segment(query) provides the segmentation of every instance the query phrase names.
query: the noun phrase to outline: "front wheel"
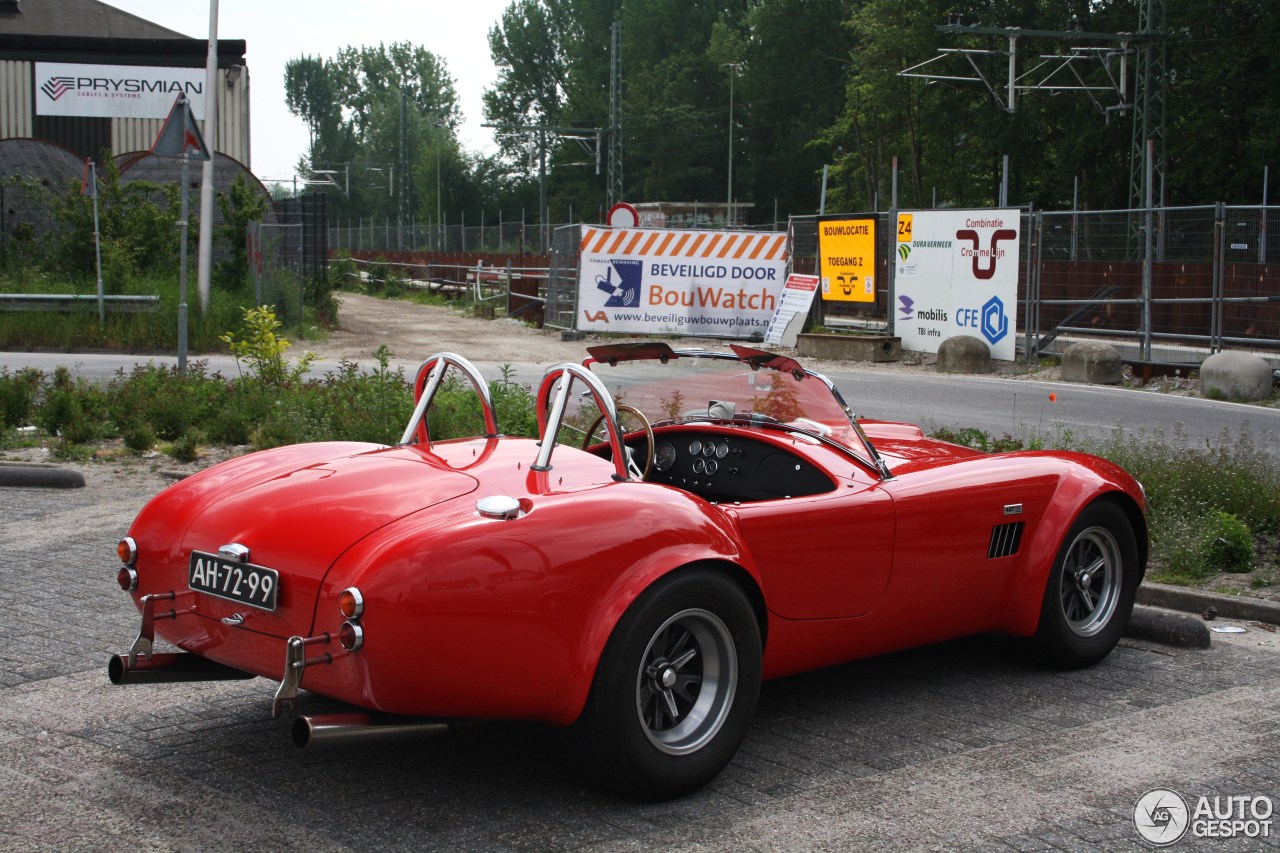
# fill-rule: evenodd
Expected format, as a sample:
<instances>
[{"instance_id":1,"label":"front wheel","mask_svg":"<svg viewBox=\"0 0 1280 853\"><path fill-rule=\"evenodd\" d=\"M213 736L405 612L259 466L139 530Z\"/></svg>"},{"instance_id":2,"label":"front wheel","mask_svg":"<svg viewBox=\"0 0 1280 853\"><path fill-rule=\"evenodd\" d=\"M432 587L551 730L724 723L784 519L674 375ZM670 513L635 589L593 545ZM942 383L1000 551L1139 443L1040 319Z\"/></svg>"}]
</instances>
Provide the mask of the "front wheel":
<instances>
[{"instance_id":1,"label":"front wheel","mask_svg":"<svg viewBox=\"0 0 1280 853\"><path fill-rule=\"evenodd\" d=\"M683 795L705 785L730 762L744 739L754 713L761 677L761 637L753 609L740 587L721 573L695 568L662 580L633 603L618 623L602 655L579 726L586 769L607 786L631 796L657 800Z\"/></svg>"},{"instance_id":2,"label":"front wheel","mask_svg":"<svg viewBox=\"0 0 1280 853\"><path fill-rule=\"evenodd\" d=\"M1035 638L1038 647L1049 663L1068 668L1076 668L1093 664L1107 655L1122 636L1131 615L1141 570L1133 527L1123 510L1112 502L1100 501L1086 507L1064 538L1046 586L1039 625Z\"/></svg>"}]
</instances>

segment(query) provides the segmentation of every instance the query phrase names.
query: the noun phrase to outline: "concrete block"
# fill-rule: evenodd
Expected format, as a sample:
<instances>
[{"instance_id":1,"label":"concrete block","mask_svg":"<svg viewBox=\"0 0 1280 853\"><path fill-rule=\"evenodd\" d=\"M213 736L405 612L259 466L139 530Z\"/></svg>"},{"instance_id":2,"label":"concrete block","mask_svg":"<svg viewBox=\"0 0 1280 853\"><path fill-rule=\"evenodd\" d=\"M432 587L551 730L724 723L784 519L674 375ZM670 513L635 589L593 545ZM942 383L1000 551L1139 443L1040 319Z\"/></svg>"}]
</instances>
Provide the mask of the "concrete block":
<instances>
[{"instance_id":1,"label":"concrete block","mask_svg":"<svg viewBox=\"0 0 1280 853\"><path fill-rule=\"evenodd\" d=\"M1200 370L1200 393L1204 397L1237 401L1255 401L1267 399L1271 395L1273 383L1272 370L1267 361L1249 353L1225 351L1209 356L1202 364Z\"/></svg>"},{"instance_id":2,"label":"concrete block","mask_svg":"<svg viewBox=\"0 0 1280 853\"><path fill-rule=\"evenodd\" d=\"M950 337L939 345L937 366L938 372L972 374L989 373L991 369L991 354L988 345L977 337L967 336Z\"/></svg>"},{"instance_id":3,"label":"concrete block","mask_svg":"<svg viewBox=\"0 0 1280 853\"><path fill-rule=\"evenodd\" d=\"M880 362L894 362L901 359L901 338L878 335L804 334L798 334L796 345L799 356L823 359Z\"/></svg>"},{"instance_id":4,"label":"concrete block","mask_svg":"<svg viewBox=\"0 0 1280 853\"><path fill-rule=\"evenodd\" d=\"M1094 384L1120 384L1123 379L1123 365L1118 351L1108 344L1096 342L1079 342L1069 345L1062 356L1061 374L1064 381L1082 382Z\"/></svg>"}]
</instances>

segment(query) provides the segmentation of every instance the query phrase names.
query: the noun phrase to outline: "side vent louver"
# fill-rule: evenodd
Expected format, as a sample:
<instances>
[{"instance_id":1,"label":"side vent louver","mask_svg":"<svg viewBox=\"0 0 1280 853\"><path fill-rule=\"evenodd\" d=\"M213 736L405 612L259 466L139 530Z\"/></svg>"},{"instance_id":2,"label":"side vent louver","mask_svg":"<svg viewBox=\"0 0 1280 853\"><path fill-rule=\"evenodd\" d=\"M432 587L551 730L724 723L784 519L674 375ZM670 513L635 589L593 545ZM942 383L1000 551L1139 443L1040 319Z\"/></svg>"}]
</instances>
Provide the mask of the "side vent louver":
<instances>
[{"instance_id":1,"label":"side vent louver","mask_svg":"<svg viewBox=\"0 0 1280 853\"><path fill-rule=\"evenodd\" d=\"M1017 553L1020 545L1024 522L1018 521L993 527L990 540L988 554L988 559L995 559L1010 556Z\"/></svg>"}]
</instances>

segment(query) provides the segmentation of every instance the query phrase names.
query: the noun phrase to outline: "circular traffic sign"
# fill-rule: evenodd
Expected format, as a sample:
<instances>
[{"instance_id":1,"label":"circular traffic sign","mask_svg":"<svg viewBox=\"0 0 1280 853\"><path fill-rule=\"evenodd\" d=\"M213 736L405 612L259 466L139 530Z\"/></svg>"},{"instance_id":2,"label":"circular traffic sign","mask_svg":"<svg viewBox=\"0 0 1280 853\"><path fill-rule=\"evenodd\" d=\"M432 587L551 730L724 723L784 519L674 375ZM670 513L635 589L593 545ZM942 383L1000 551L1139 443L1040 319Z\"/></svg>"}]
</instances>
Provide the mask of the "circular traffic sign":
<instances>
[{"instance_id":1,"label":"circular traffic sign","mask_svg":"<svg viewBox=\"0 0 1280 853\"><path fill-rule=\"evenodd\" d=\"M630 228L639 226L639 215L635 207L629 204L620 202L614 205L609 209L605 223L611 227Z\"/></svg>"}]
</instances>

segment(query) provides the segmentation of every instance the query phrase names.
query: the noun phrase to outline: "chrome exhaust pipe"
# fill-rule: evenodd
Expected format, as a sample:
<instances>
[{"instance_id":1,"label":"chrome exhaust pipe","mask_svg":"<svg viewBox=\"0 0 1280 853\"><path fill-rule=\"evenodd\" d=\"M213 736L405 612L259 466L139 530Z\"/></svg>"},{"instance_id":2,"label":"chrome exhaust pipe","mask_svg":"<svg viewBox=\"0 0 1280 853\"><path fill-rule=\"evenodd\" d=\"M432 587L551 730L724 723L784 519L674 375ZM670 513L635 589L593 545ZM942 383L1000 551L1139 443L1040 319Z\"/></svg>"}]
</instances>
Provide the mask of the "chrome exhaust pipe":
<instances>
[{"instance_id":1,"label":"chrome exhaust pipe","mask_svg":"<svg viewBox=\"0 0 1280 853\"><path fill-rule=\"evenodd\" d=\"M429 739L441 737L454 731L471 727L474 723L470 721L431 720L408 717L377 719L367 713L352 713L306 716L300 716L294 720L291 730L292 741L299 748L355 745L401 739Z\"/></svg>"},{"instance_id":2,"label":"chrome exhaust pipe","mask_svg":"<svg viewBox=\"0 0 1280 853\"><path fill-rule=\"evenodd\" d=\"M108 673L110 681L117 685L129 684L204 681L237 680L255 678L254 674L223 665L192 653L157 653L148 658L138 656L131 665L128 655L114 655L109 662Z\"/></svg>"}]
</instances>

